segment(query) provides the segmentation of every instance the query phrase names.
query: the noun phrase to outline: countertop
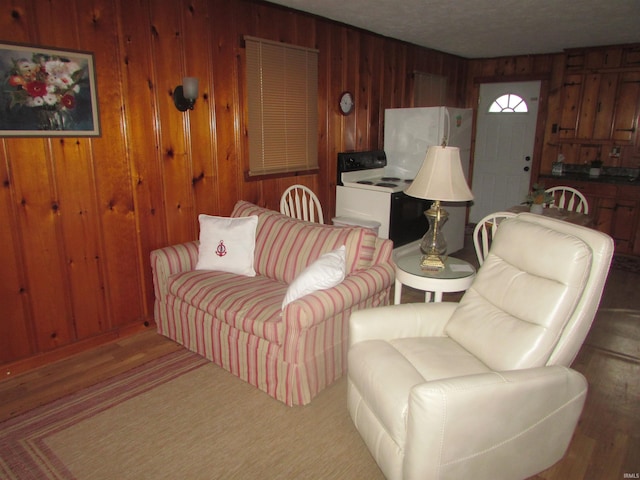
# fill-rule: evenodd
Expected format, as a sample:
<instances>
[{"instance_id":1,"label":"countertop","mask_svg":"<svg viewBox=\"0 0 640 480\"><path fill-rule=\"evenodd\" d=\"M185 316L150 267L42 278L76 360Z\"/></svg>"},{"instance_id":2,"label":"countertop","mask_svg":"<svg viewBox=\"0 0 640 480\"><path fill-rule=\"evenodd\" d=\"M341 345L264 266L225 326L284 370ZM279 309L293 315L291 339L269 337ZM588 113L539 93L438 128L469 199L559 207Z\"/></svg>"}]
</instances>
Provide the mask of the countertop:
<instances>
[{"instance_id":1,"label":"countertop","mask_svg":"<svg viewBox=\"0 0 640 480\"><path fill-rule=\"evenodd\" d=\"M558 179L564 179L572 181L578 181L598 183L614 184L623 185L640 186L640 180L637 176L633 177L620 175L610 175L602 174L597 177L593 177L586 173L563 173L562 175L540 174L538 178L543 179L547 178Z\"/></svg>"}]
</instances>

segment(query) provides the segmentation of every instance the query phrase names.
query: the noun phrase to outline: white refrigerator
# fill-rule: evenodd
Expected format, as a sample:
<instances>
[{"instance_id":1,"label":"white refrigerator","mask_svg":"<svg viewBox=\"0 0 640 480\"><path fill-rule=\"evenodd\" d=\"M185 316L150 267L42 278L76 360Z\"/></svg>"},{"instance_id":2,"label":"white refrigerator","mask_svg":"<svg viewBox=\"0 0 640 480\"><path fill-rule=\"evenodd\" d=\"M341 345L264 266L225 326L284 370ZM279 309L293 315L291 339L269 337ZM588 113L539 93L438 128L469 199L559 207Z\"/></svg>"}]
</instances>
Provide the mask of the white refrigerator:
<instances>
[{"instance_id":1,"label":"white refrigerator","mask_svg":"<svg viewBox=\"0 0 640 480\"><path fill-rule=\"evenodd\" d=\"M459 147L463 170L468 182L473 114L473 109L443 107L396 108L385 110L384 147L389 168L400 172L408 178L414 178L422 164L429 146L442 144L445 138L448 146ZM463 248L466 216L466 203L442 202L443 206L449 214L449 218L443 229L447 245L447 253L453 253Z\"/></svg>"}]
</instances>

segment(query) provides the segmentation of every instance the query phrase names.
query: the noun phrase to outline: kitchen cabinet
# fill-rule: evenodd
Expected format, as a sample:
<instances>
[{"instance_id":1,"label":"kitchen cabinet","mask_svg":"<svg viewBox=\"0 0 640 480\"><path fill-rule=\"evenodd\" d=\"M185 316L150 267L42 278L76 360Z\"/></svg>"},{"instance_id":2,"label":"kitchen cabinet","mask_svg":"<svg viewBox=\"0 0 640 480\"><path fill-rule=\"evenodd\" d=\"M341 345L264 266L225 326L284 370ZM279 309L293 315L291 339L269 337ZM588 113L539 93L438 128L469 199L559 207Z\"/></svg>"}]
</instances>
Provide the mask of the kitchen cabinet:
<instances>
[{"instance_id":1,"label":"kitchen cabinet","mask_svg":"<svg viewBox=\"0 0 640 480\"><path fill-rule=\"evenodd\" d=\"M558 131L560 139L599 144L629 144L634 142L636 137L640 95L640 71L636 72L576 74L566 75L563 87L563 103Z\"/></svg>"},{"instance_id":2,"label":"kitchen cabinet","mask_svg":"<svg viewBox=\"0 0 640 480\"><path fill-rule=\"evenodd\" d=\"M611 130L614 111L614 107L616 100L616 90L618 83L618 74L614 73L597 73L585 75L583 81L583 93L581 101L577 133L577 139L607 140L611 138Z\"/></svg>"},{"instance_id":3,"label":"kitchen cabinet","mask_svg":"<svg viewBox=\"0 0 640 480\"><path fill-rule=\"evenodd\" d=\"M638 116L640 101L640 72L628 72L621 74L619 83L617 96L615 102L615 116L613 126L612 139L617 142L623 143L624 142L629 143L634 142L637 138L638 120Z\"/></svg>"},{"instance_id":4,"label":"kitchen cabinet","mask_svg":"<svg viewBox=\"0 0 640 480\"><path fill-rule=\"evenodd\" d=\"M633 144L636 140L640 94L640 47L636 46L593 49L588 51L580 50L567 51L566 56L564 80L562 90L562 104L559 122L556 128L559 140L583 143L592 143L598 145L616 145Z\"/></svg>"},{"instance_id":5,"label":"kitchen cabinet","mask_svg":"<svg viewBox=\"0 0 640 480\"><path fill-rule=\"evenodd\" d=\"M640 46L633 44L631 45L616 45L600 47L567 49L565 55L566 59L565 64L566 71L604 70L631 67L640 67Z\"/></svg>"},{"instance_id":6,"label":"kitchen cabinet","mask_svg":"<svg viewBox=\"0 0 640 480\"><path fill-rule=\"evenodd\" d=\"M616 68L620 66L623 55L623 47L608 46L607 47L590 49L584 53L584 64L587 69L599 69Z\"/></svg>"},{"instance_id":7,"label":"kitchen cabinet","mask_svg":"<svg viewBox=\"0 0 640 480\"><path fill-rule=\"evenodd\" d=\"M627 185L585 180L569 180L561 177L541 176L537 181L547 187L566 185L575 188L586 196L589 206L589 214L593 219L593 227L598 230L611 235L615 243L615 251L619 253L640 255L640 184Z\"/></svg>"},{"instance_id":8,"label":"kitchen cabinet","mask_svg":"<svg viewBox=\"0 0 640 480\"><path fill-rule=\"evenodd\" d=\"M634 243L640 243L640 238L636 238L635 234L639 223L640 208L639 187L623 186L618 186L617 191L612 230L612 235L616 243L616 250L622 253L633 253L634 249Z\"/></svg>"},{"instance_id":9,"label":"kitchen cabinet","mask_svg":"<svg viewBox=\"0 0 640 480\"><path fill-rule=\"evenodd\" d=\"M640 68L640 46L636 45L631 45L623 48L622 57L622 66L625 67Z\"/></svg>"},{"instance_id":10,"label":"kitchen cabinet","mask_svg":"<svg viewBox=\"0 0 640 480\"><path fill-rule=\"evenodd\" d=\"M559 139L574 139L576 135L582 90L583 80L583 75L574 74L566 76L563 84L562 95L562 108L560 122L558 128Z\"/></svg>"}]
</instances>

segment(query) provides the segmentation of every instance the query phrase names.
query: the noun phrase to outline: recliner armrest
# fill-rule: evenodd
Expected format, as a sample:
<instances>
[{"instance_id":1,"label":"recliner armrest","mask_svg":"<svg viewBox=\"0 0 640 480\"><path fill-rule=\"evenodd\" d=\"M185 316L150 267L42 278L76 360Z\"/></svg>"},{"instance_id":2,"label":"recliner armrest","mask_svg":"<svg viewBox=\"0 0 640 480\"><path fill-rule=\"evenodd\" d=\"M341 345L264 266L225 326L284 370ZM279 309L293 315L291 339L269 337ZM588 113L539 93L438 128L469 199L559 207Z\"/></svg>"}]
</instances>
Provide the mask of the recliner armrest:
<instances>
[{"instance_id":1,"label":"recliner armrest","mask_svg":"<svg viewBox=\"0 0 640 480\"><path fill-rule=\"evenodd\" d=\"M425 478L438 478L442 476L454 478L525 478L549 467L562 458L569 444L583 407L587 391L587 380L579 373L564 366L549 366L529 369L488 373L433 381L414 387L410 395L405 446L404 472L406 478L418 478L411 475L417 472ZM535 449L536 455L529 455Z\"/></svg>"},{"instance_id":2,"label":"recliner armrest","mask_svg":"<svg viewBox=\"0 0 640 480\"><path fill-rule=\"evenodd\" d=\"M362 341L375 339L388 340L399 338L439 336L445 336L444 331L445 326L458 305L458 302L439 302L437 303L415 303L396 305L357 311L352 314L350 320L349 346Z\"/></svg>"}]
</instances>

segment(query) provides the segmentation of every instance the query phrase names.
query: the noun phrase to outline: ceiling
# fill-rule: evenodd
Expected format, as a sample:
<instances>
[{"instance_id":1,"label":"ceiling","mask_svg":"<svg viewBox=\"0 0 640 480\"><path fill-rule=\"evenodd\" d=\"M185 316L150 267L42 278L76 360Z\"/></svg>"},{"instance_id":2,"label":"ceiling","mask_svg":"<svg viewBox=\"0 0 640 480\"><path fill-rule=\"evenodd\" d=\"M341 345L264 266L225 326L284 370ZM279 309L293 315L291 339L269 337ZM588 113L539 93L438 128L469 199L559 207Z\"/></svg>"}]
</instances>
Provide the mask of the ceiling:
<instances>
[{"instance_id":1,"label":"ceiling","mask_svg":"<svg viewBox=\"0 0 640 480\"><path fill-rule=\"evenodd\" d=\"M557 53L569 48L635 43L640 43L640 0L349 0L270 0L270 2L317 15L406 42L467 58L485 58L531 54Z\"/></svg>"}]
</instances>

